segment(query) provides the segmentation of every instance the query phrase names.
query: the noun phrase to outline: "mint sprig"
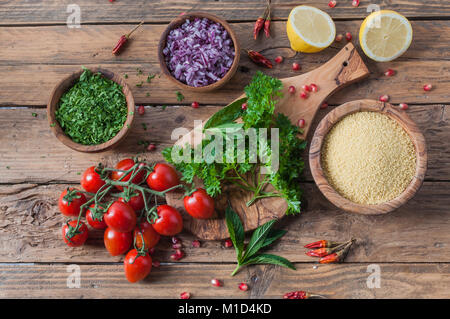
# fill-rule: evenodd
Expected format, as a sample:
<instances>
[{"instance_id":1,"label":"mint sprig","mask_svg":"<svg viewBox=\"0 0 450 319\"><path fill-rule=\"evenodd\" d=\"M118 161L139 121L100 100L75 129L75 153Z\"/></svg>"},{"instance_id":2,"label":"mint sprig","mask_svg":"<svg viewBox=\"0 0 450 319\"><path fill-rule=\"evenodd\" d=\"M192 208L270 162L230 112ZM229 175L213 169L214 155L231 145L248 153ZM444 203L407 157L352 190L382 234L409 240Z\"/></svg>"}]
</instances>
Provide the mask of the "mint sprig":
<instances>
[{"instance_id":1,"label":"mint sprig","mask_svg":"<svg viewBox=\"0 0 450 319\"><path fill-rule=\"evenodd\" d=\"M237 213L232 210L231 206L228 206L226 210L226 222L229 234L236 251L238 265L232 273L232 277L239 271L241 267L253 264L271 264L278 265L295 270L295 266L290 261L283 257L271 254L258 253L261 249L268 246L286 234L287 231L271 229L277 220L272 220L258 227L253 233L248 244L245 246L244 242L245 238L245 234L243 225Z\"/></svg>"}]
</instances>

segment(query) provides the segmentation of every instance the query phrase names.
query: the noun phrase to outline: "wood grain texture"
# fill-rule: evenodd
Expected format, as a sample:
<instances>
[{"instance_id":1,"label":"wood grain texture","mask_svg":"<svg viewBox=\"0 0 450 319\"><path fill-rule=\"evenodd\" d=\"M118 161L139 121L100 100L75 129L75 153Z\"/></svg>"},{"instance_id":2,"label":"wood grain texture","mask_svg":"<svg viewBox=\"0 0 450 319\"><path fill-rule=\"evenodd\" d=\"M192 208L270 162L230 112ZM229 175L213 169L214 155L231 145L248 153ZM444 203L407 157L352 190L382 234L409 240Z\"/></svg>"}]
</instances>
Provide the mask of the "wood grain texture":
<instances>
[{"instance_id":1,"label":"wood grain texture","mask_svg":"<svg viewBox=\"0 0 450 319\"><path fill-rule=\"evenodd\" d=\"M144 116L136 115L135 122L128 137L119 145L115 151L109 151L99 154L92 154L88 157L65 147L51 134L44 110L20 108L16 109L0 109L0 177L0 183L39 183L58 182L79 183L80 175L88 167L100 162L112 167L120 160L126 157L140 155L150 161L162 161L161 150L165 147L172 145L171 133L176 128L183 127L190 130L194 127L194 120L205 120L220 108L202 106L196 110L189 107L169 107L164 110L160 107L146 107L146 112ZM440 105L410 106L407 113L418 126L423 133L427 142L429 159L426 180L450 180L450 106ZM138 143L142 141L153 142L157 144L157 152L144 152L146 148ZM333 107L319 111L312 128L314 130L318 123ZM309 152L305 151L304 158L307 165L304 180L313 181L307 161ZM31 113L36 113L38 117L33 117ZM147 129L143 128L144 123Z\"/></svg>"},{"instance_id":2,"label":"wood grain texture","mask_svg":"<svg viewBox=\"0 0 450 319\"><path fill-rule=\"evenodd\" d=\"M47 103L51 90L61 79L83 66L94 67L100 66L121 75L128 74L127 82L131 88L137 104L179 104L175 91L180 89L164 77L155 77L150 85L145 82L148 73L159 73L157 50L158 40L165 27L164 25L143 25L135 34L128 48L121 55L113 57L111 50L120 35L129 31L131 25L90 25L77 29L69 29L63 26L33 27L16 27L0 28L0 37L8 44L0 50L0 70L3 75L0 79L2 90L0 97L0 106L43 106ZM450 21L411 21L415 32L414 40L409 50L401 57L395 61L387 63L374 63L362 55L372 75L368 80L350 86L343 92L338 92L328 102L332 104L339 104L352 100L368 98L378 99L379 95L390 94L392 103L445 103L450 101L450 94L447 88L450 80L450 62L448 54L450 47ZM184 103L189 104L193 101L197 101L201 104L225 105L240 95L244 86L248 83L256 70L261 70L272 76L282 78L309 72L329 60L345 45L345 41L337 43L317 54L296 54L290 49L285 30L285 23L275 21L272 28L273 38L254 41L251 37L252 23L231 23L243 48L250 48L260 51L272 60L279 55L285 56L284 62L269 70L254 65L247 56L242 55L239 69L235 76L221 89L213 92L197 94L181 90L185 97ZM360 21L337 21L337 33L353 32L354 38L353 44L358 45L356 35L359 28ZM393 77L386 77L382 74L388 67L397 70L397 75ZM299 73L291 70L293 61L301 63L302 69ZM430 92L424 92L422 88L424 83L433 83L434 89ZM137 76L136 68L142 69L145 75ZM145 81L143 87L136 87L141 81Z\"/></svg>"},{"instance_id":3,"label":"wood grain texture","mask_svg":"<svg viewBox=\"0 0 450 319\"><path fill-rule=\"evenodd\" d=\"M108 2L94 2L87 0L80 0L76 2L81 7L82 17L82 23L107 23L128 22L137 22L143 19L148 22L168 22L182 12L195 11L199 10L219 15L228 20L242 21L240 20L254 21L264 10L264 2L256 0L235 0L223 1L205 0L200 2L193 0L121 0L112 4ZM2 25L21 24L46 24L56 23L65 24L68 16L67 5L73 3L68 0L54 0L14 1L10 0L0 3L0 20ZM299 4L312 5L324 10L336 19L362 18L366 16L368 3L362 1L358 8L352 7L350 1L340 1L336 7L331 9L327 6L328 0L313 1L312 0L300 2L293 0L273 0L273 18L278 19L287 19L290 10ZM387 2L380 0L371 0L370 4L379 4L381 9L389 9L398 11L408 17L450 17L450 4L444 0L433 0L427 1L415 0L407 1L395 0Z\"/></svg>"},{"instance_id":4,"label":"wood grain texture","mask_svg":"<svg viewBox=\"0 0 450 319\"><path fill-rule=\"evenodd\" d=\"M348 102L334 109L322 119L315 131L311 143L309 154L309 161L311 172L317 185L326 198L333 202L337 207L350 212L367 215L388 213L396 209L404 204L413 197L421 186L424 179L427 168L427 149L425 140L423 135L417 126L406 113L390 104L372 100L358 100ZM410 183L402 193L390 201L374 205L359 204L349 200L337 192L328 182L321 165L321 152L323 143L325 138L334 125L348 115L363 111L377 112L385 115L398 123L406 132L410 138L416 153L416 166L415 173Z\"/></svg>"},{"instance_id":5,"label":"wood grain texture","mask_svg":"<svg viewBox=\"0 0 450 319\"><path fill-rule=\"evenodd\" d=\"M108 70L97 68L93 68L89 70L93 73L101 73L106 78L120 85L126 100L127 112L127 118L120 131L110 140L100 144L94 145L85 145L74 142L70 137L66 135L56 118L55 112L59 107L61 97L74 85L78 82L84 70L74 72L70 75L59 82L52 91L47 107L47 116L49 125L51 130L58 140L68 147L79 152L93 153L105 151L116 147L128 134L132 125L134 117L135 105L133 97L130 89L123 77Z\"/></svg>"},{"instance_id":6,"label":"wood grain texture","mask_svg":"<svg viewBox=\"0 0 450 319\"><path fill-rule=\"evenodd\" d=\"M306 123L299 137L305 139L308 135L309 130L319 108L327 97L349 85L365 78L369 75L368 70L352 43L348 43L345 47L338 52L334 57L316 69L298 76L280 79L283 85L282 94L275 107L275 113L282 113L287 116L292 123L297 124L301 118ZM186 220L184 227L201 239L210 240L217 240L229 237L224 214L224 208L229 203L240 217L245 231L252 230L270 220L283 218L288 207L286 202L283 198L277 197L266 198L258 200L252 205L247 207L246 203L252 200L252 194L238 189L238 187L232 187L219 196L216 202L216 218L206 219L195 219L185 213ZM300 99L297 94L290 94L287 90L292 86L299 88L312 83L316 84L319 92L312 92L307 99ZM177 145L183 146L188 142L193 148L200 143L202 139L196 139L194 135L203 132L201 124L178 140ZM180 192L166 194L166 200L168 204L175 207L180 211L184 211L184 204ZM252 184L254 176L248 175L246 179ZM264 191L271 192L275 190L269 185ZM202 187L203 183L197 183L196 187ZM243 93L238 99L245 97Z\"/></svg>"},{"instance_id":7,"label":"wood grain texture","mask_svg":"<svg viewBox=\"0 0 450 319\"><path fill-rule=\"evenodd\" d=\"M313 183L302 184L304 194L303 213L298 216L289 216L282 219L275 227L287 230L287 234L268 251L279 254L294 262L313 262L317 260L305 255L304 245L311 242L322 239L345 241L354 236L358 240L347 257L347 262L450 262L450 244L448 234L450 223L450 182L426 182L414 198L399 209L389 214L376 216L369 216L350 214L338 209L325 198ZM32 184L0 186L0 262L47 262L90 263L114 262L122 260L123 256L111 257L103 246L103 233L98 231L92 231L85 246L78 248L70 248L61 240L61 228L66 220L57 209L57 201L60 193L69 185L59 184L40 186ZM234 262L236 258L234 249L225 249L221 241L202 241L202 248L193 248L190 243L196 238L185 230L180 236L186 256L180 262L198 262L207 263ZM157 246L155 259L165 262L170 261L170 256L173 252L170 239L165 236Z\"/></svg>"},{"instance_id":8,"label":"wood grain texture","mask_svg":"<svg viewBox=\"0 0 450 319\"><path fill-rule=\"evenodd\" d=\"M169 298L178 299L182 292L190 292L192 298L269 298L280 299L285 293L296 290L302 290L323 295L330 299L353 298L449 298L450 272L450 265L446 263L436 264L393 264L380 264L381 277L380 288L368 289L367 280L372 271L368 270L368 264L355 264L321 265L315 270L311 264L296 264L298 270L294 271L273 266L254 266L244 269L232 278L229 274L234 268L233 264L223 265L163 265L158 269L153 268L151 274L141 283L129 284L124 277L122 264L106 265L79 265L81 279L80 288L67 288L68 277L74 271L66 265L0 265L0 298L156 298ZM219 289L210 285L211 278L218 278L224 281L224 286ZM240 291L237 286L242 282L247 282L250 288L247 292ZM172 309L174 315L177 309Z\"/></svg>"}]
</instances>

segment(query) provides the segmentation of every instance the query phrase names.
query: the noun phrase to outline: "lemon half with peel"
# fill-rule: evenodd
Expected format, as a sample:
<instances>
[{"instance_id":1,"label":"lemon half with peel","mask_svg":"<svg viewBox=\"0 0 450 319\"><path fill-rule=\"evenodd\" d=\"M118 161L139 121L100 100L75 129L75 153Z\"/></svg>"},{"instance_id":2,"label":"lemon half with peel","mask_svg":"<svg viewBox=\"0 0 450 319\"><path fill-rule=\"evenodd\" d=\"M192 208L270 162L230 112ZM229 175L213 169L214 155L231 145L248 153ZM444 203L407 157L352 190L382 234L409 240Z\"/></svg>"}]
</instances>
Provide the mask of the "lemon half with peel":
<instances>
[{"instance_id":1,"label":"lemon half with peel","mask_svg":"<svg viewBox=\"0 0 450 319\"><path fill-rule=\"evenodd\" d=\"M304 5L293 8L291 11L287 22L287 33L292 49L299 52L313 53L321 51L333 43L336 33L335 24L329 15L323 11L314 7Z\"/></svg>"},{"instance_id":2,"label":"lemon half with peel","mask_svg":"<svg viewBox=\"0 0 450 319\"><path fill-rule=\"evenodd\" d=\"M361 24L359 35L360 45L365 54L370 58L379 62L385 62L394 60L405 52L409 47L412 41L413 31L410 23L406 17L394 11L388 10L382 10L371 13Z\"/></svg>"}]
</instances>

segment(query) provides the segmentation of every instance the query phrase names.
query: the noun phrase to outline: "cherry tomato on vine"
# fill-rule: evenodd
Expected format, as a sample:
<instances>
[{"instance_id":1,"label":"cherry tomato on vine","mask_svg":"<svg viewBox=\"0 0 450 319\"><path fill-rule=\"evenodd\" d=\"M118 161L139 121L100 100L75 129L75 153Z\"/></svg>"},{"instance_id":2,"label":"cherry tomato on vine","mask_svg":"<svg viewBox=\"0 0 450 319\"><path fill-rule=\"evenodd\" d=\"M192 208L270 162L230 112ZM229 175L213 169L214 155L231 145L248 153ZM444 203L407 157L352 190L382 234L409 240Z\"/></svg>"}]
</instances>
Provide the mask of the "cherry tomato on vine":
<instances>
[{"instance_id":1,"label":"cherry tomato on vine","mask_svg":"<svg viewBox=\"0 0 450 319\"><path fill-rule=\"evenodd\" d=\"M191 194L184 197L184 206L187 212L193 217L199 219L207 219L212 217L215 211L214 206L214 202L213 198L209 195L207 193L204 188L199 188Z\"/></svg>"},{"instance_id":2,"label":"cherry tomato on vine","mask_svg":"<svg viewBox=\"0 0 450 319\"><path fill-rule=\"evenodd\" d=\"M155 231L162 235L167 236L172 236L177 234L182 231L183 226L183 222L181 214L173 207L168 205L161 205L157 207L157 212L158 218L152 226Z\"/></svg>"},{"instance_id":3,"label":"cherry tomato on vine","mask_svg":"<svg viewBox=\"0 0 450 319\"><path fill-rule=\"evenodd\" d=\"M139 255L139 252L135 249L131 249L127 254L124 260L124 265L125 275L128 281L132 283L138 282L148 276L151 271L152 265L152 259L147 252L143 255Z\"/></svg>"},{"instance_id":4,"label":"cherry tomato on vine","mask_svg":"<svg viewBox=\"0 0 450 319\"><path fill-rule=\"evenodd\" d=\"M92 193L96 193L105 183L101 178L99 174L95 171L95 166L90 166L83 174L81 180L81 186L88 192Z\"/></svg>"},{"instance_id":5,"label":"cherry tomato on vine","mask_svg":"<svg viewBox=\"0 0 450 319\"><path fill-rule=\"evenodd\" d=\"M120 201L115 201L108 209L104 217L105 222L107 226L116 231L125 233L133 230L136 225L137 218L135 213L133 209L130 205Z\"/></svg>"},{"instance_id":6,"label":"cherry tomato on vine","mask_svg":"<svg viewBox=\"0 0 450 319\"><path fill-rule=\"evenodd\" d=\"M80 208L87 200L84 194L80 192L76 192L72 197L72 198L68 200L68 199L64 198L67 194L68 193L67 189L62 192L59 199L58 204L59 209L63 215L67 216L76 217L78 216L80 212ZM74 188L70 188L71 191Z\"/></svg>"},{"instance_id":7,"label":"cherry tomato on vine","mask_svg":"<svg viewBox=\"0 0 450 319\"><path fill-rule=\"evenodd\" d=\"M132 196L129 201L126 201L125 198L121 197L118 200L125 203L129 204L133 209L136 212L138 212L144 209L145 205L143 196L141 192L137 191L137 192L132 194Z\"/></svg>"},{"instance_id":8,"label":"cherry tomato on vine","mask_svg":"<svg viewBox=\"0 0 450 319\"><path fill-rule=\"evenodd\" d=\"M135 245L138 249L142 248L142 238L144 241L145 245L145 249L149 249L155 247L159 241L160 239L160 234L155 231L153 227L149 222L145 220L140 223L140 225L136 227L134 231Z\"/></svg>"},{"instance_id":9,"label":"cherry tomato on vine","mask_svg":"<svg viewBox=\"0 0 450 319\"><path fill-rule=\"evenodd\" d=\"M166 190L179 184L180 180L178 175L175 169L171 166L167 164L163 163L157 163L154 168L147 178L147 183L150 188L156 191L162 192Z\"/></svg>"},{"instance_id":10,"label":"cherry tomato on vine","mask_svg":"<svg viewBox=\"0 0 450 319\"><path fill-rule=\"evenodd\" d=\"M108 227L104 233L104 243L107 250L111 256L117 256L125 253L129 249L132 244L133 240L131 232L123 233L115 231Z\"/></svg>"},{"instance_id":11,"label":"cherry tomato on vine","mask_svg":"<svg viewBox=\"0 0 450 319\"><path fill-rule=\"evenodd\" d=\"M80 222L79 230L75 232L73 237L69 238L65 236L68 235L69 230L73 229L77 226L77 221L75 220L71 220L73 221L70 221L62 227L62 233L63 239L66 244L71 247L78 247L83 245L86 241L88 237L88 229L84 222Z\"/></svg>"},{"instance_id":12,"label":"cherry tomato on vine","mask_svg":"<svg viewBox=\"0 0 450 319\"><path fill-rule=\"evenodd\" d=\"M86 219L88 223L92 228L101 230L106 228L107 226L103 217L101 220L94 219L91 209L95 207L95 204L91 204L89 209L86 212Z\"/></svg>"},{"instance_id":13,"label":"cherry tomato on vine","mask_svg":"<svg viewBox=\"0 0 450 319\"><path fill-rule=\"evenodd\" d=\"M116 169L123 170L125 171L130 169L136 164L134 160L132 159L124 159L117 163L116 168ZM141 184L144 180L146 175L146 171L143 169L133 178L132 183L137 184ZM113 171L111 174L111 179L116 181L120 179L125 173L123 172ZM125 176L121 181L125 182L129 180L131 177L132 173L131 172ZM116 188L120 189L118 190L123 190L122 186L117 185ZM138 166L141 167L146 165L142 163Z\"/></svg>"}]
</instances>

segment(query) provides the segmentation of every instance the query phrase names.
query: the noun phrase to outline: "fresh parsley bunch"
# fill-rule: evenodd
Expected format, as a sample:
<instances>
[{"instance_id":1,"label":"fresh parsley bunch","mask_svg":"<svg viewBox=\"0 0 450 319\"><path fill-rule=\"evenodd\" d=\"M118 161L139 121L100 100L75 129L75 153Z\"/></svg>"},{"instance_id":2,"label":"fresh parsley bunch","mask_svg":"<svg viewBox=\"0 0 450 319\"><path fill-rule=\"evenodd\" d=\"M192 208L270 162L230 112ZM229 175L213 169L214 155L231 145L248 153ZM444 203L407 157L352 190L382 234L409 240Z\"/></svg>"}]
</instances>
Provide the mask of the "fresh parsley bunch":
<instances>
[{"instance_id":1,"label":"fresh parsley bunch","mask_svg":"<svg viewBox=\"0 0 450 319\"><path fill-rule=\"evenodd\" d=\"M274 197L281 197L285 199L288 205L287 214L299 213L302 193L299 182L304 165L301 155L306 146L306 142L297 137L302 131L296 126L283 114L274 115L275 108L278 98L282 96L282 84L279 80L258 72L253 78L251 82L245 89L247 97L234 102L214 114L204 125L204 129L222 133L226 138L231 139L225 133L231 131L252 128L279 128L279 167L277 171L270 172L271 162L264 163L260 161L255 163L249 159L255 155L249 148L248 136L241 137L237 134L232 141L235 148L222 150L222 154L209 153L208 145L214 141L205 139L196 149L210 158L223 156L222 162L205 160L198 162L193 161L195 150L189 146L182 147L177 145L163 150L163 155L168 162L173 164L182 175L182 179L188 183L193 183L195 177L202 179L207 193L214 197L220 194L224 183L230 183L252 193L254 197L246 204L249 206L261 198ZM266 158L271 158L271 151L270 138L260 140L258 135L258 151L264 150ZM187 162L175 163L172 152L178 155L188 152L190 156ZM245 157L243 162L238 160L238 150L237 143L245 142ZM258 169L265 166L269 173L261 176ZM274 187L273 191L266 190L270 183ZM247 102L247 108L243 111L242 104ZM236 122L237 118L242 118L243 123Z\"/></svg>"}]
</instances>

